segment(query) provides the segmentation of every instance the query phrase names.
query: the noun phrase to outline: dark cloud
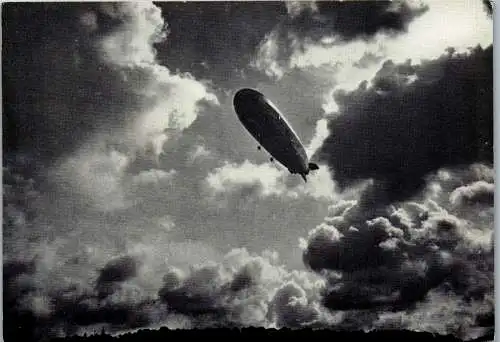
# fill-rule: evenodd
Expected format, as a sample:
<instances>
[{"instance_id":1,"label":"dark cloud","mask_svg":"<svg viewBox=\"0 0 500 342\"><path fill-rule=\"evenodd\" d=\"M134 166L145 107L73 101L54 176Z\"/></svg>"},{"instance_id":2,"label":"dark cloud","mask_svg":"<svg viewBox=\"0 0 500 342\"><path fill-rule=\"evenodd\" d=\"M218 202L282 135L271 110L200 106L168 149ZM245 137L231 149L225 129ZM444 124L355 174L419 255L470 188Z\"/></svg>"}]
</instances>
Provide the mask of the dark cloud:
<instances>
[{"instance_id":1,"label":"dark cloud","mask_svg":"<svg viewBox=\"0 0 500 342\"><path fill-rule=\"evenodd\" d=\"M104 268L100 270L100 273L96 283L96 288L99 292L99 297L103 298L111 294L116 290L116 286L120 283L136 276L137 275L138 263L133 257L127 256L126 256L109 261Z\"/></svg>"},{"instance_id":2,"label":"dark cloud","mask_svg":"<svg viewBox=\"0 0 500 342\"><path fill-rule=\"evenodd\" d=\"M493 13L493 1L489 0L482 0L484 7L489 16L491 17Z\"/></svg>"},{"instance_id":3,"label":"dark cloud","mask_svg":"<svg viewBox=\"0 0 500 342\"><path fill-rule=\"evenodd\" d=\"M4 308L10 308L15 305L18 299L25 294L33 290L33 286L28 282L23 281L22 276L29 276L33 275L36 269L34 260L27 262L16 260L12 261L5 261L3 265L3 292Z\"/></svg>"},{"instance_id":4,"label":"dark cloud","mask_svg":"<svg viewBox=\"0 0 500 342\"><path fill-rule=\"evenodd\" d=\"M492 311L487 313L478 315L477 320L477 324L480 326L487 327L494 326L495 317L494 316L494 311Z\"/></svg>"},{"instance_id":5,"label":"dark cloud","mask_svg":"<svg viewBox=\"0 0 500 342\"><path fill-rule=\"evenodd\" d=\"M227 310L224 306L221 300L224 294L223 292L225 287L218 283L219 279L219 271L218 267L204 267L191 274L190 277L184 280L174 271L169 272L165 277L165 286L159 292L159 298L168 305L169 309L175 312L194 316L205 315L214 315L219 319L223 318L226 314Z\"/></svg>"},{"instance_id":6,"label":"dark cloud","mask_svg":"<svg viewBox=\"0 0 500 342\"><path fill-rule=\"evenodd\" d=\"M491 221L493 213L489 213L490 222L486 227L478 218L470 221L461 217L468 217L462 208L457 208L448 198L448 190L440 197L434 197L440 204L425 195L417 202L403 202L399 205L384 206L362 201L367 196L362 193L359 201L342 201L330 207L330 213L325 222L310 232L303 256L305 264L311 269L319 273L326 271L335 272L332 276L327 277L328 285L324 292L323 304L332 310L379 310L384 311L415 310L417 304L425 302L429 292L434 291L457 297L466 302L484 302L493 289L493 250L491 245L481 242L493 229ZM461 185L466 178L474 185L485 177L472 166L468 172L451 173L438 182L442 190L454 183L458 192L462 191Z\"/></svg>"},{"instance_id":7,"label":"dark cloud","mask_svg":"<svg viewBox=\"0 0 500 342\"><path fill-rule=\"evenodd\" d=\"M237 326L241 327L255 324L255 319L267 317L270 321L275 321L278 327L297 327L310 325L316 323L318 314L304 290L304 286L292 281L279 288L269 302L264 297L268 296L268 289L263 292L265 284L262 277L268 277L272 274L263 274L266 269L271 272L276 272L267 267L265 259L261 258L252 258L239 267L229 278L224 277L224 270L220 265L208 266L197 269L187 276L183 276L179 271L174 269L167 273L164 279L164 286L159 292L159 297L162 302L166 303L169 310L205 321L204 325L210 324L217 326ZM284 281L282 277L275 279L278 286ZM251 318L246 322L244 317Z\"/></svg>"},{"instance_id":8,"label":"dark cloud","mask_svg":"<svg viewBox=\"0 0 500 342\"><path fill-rule=\"evenodd\" d=\"M20 326L24 329L29 329L32 337L46 336L50 337L77 334L104 326L107 331L120 331L157 324L167 324L173 316L182 317L189 327L223 327L267 326L273 322L280 326L293 327L314 324L318 319L317 309L312 306L315 300L311 295L309 276L305 273L292 272L273 264L267 256L250 255L246 250L234 250L227 254L223 262L206 264L193 267L188 271L172 267L166 270L154 269L154 272L164 272L163 283L157 288L145 273L139 270L137 265L141 262L146 267L145 260L129 256L113 258L95 275L95 282L90 274L84 274L82 279L73 278L70 283L51 283L39 281L46 276L43 264L39 261L23 262L17 260L4 264L4 308L10 315L9 320L15 327ZM14 336L21 336L22 330L13 329L8 332ZM78 266L86 267L84 261ZM51 265L54 269L60 266ZM45 303L43 308L39 303Z\"/></svg>"},{"instance_id":9,"label":"dark cloud","mask_svg":"<svg viewBox=\"0 0 500 342\"><path fill-rule=\"evenodd\" d=\"M344 41L349 41L357 38L368 39L380 32L395 34L401 33L406 31L409 23L426 12L430 8L426 5L415 6L406 1L376 1L372 2L344 1L320 1L313 6L307 7L297 14L288 19L287 25L301 40L307 38L317 42L326 37L333 35Z\"/></svg>"},{"instance_id":10,"label":"dark cloud","mask_svg":"<svg viewBox=\"0 0 500 342\"><path fill-rule=\"evenodd\" d=\"M330 245L324 242L320 243L317 239L310 240L307 251L304 257L306 263L317 270L328 269L341 271L344 276L338 283L342 285L337 288L332 284L333 289L326 290L324 305L335 310L370 309L379 307L406 308L413 303L423 300L429 290L441 284L449 273L449 266L439 253L432 252L430 247L412 248L401 236L388 234L383 232L392 229L397 232L397 228L391 226L388 220L384 218L379 218L347 231L336 245ZM425 272L418 275L419 272L411 267L402 267L408 260L407 254L427 265ZM423 258L417 254L425 254ZM317 260L321 260L322 264L318 264Z\"/></svg>"},{"instance_id":11,"label":"dark cloud","mask_svg":"<svg viewBox=\"0 0 500 342\"><path fill-rule=\"evenodd\" d=\"M53 160L63 155L68 155L94 132L123 126L127 119L126 114L141 105L139 99L123 81L118 71L111 68L100 59L96 42L118 24L105 15L96 4L64 4L58 5L41 3L23 4L12 3L4 5L3 18L3 28L7 39L4 47L3 72L4 97L4 155L26 150L40 160ZM98 21L97 29L89 31L86 26L81 24L80 17L89 13L95 15Z\"/></svg>"},{"instance_id":12,"label":"dark cloud","mask_svg":"<svg viewBox=\"0 0 500 342\"><path fill-rule=\"evenodd\" d=\"M36 204L39 199L39 193L35 187L35 183L31 178L26 178L22 175L8 168L3 167L3 172L3 223L4 249L9 250L9 244L5 245L5 241L13 242L10 239L17 235L16 229L21 225L23 225L35 218L37 214Z\"/></svg>"},{"instance_id":13,"label":"dark cloud","mask_svg":"<svg viewBox=\"0 0 500 342\"><path fill-rule=\"evenodd\" d=\"M377 33L384 33L390 35L397 35L407 31L409 23L429 10L427 5L414 6L405 1L376 1L370 2L348 1L320 1L318 2L307 2L299 4L289 3L289 15L279 21L273 31L268 34L259 47L259 56L255 65L259 68L265 67L267 74L277 67L288 65L290 57L298 51L304 51L310 44L329 46L333 44L345 44L353 40L359 39L367 41L374 38Z\"/></svg>"},{"instance_id":14,"label":"dark cloud","mask_svg":"<svg viewBox=\"0 0 500 342\"><path fill-rule=\"evenodd\" d=\"M383 58L382 56L378 56L375 54L371 52L367 52L366 51L360 59L360 60L352 64L356 67L359 68L366 68L370 66L372 64L380 62Z\"/></svg>"},{"instance_id":15,"label":"dark cloud","mask_svg":"<svg viewBox=\"0 0 500 342\"><path fill-rule=\"evenodd\" d=\"M4 326L3 335L7 337L10 336L15 336L24 340L42 340L47 330L45 326L47 319L43 314L41 315L35 312L29 306L25 304L27 298L34 298L37 294L37 284L34 276L37 271L36 260L22 261L24 260L11 260L9 261L4 259L3 270L3 306L4 318L3 322Z\"/></svg>"},{"instance_id":16,"label":"dark cloud","mask_svg":"<svg viewBox=\"0 0 500 342\"><path fill-rule=\"evenodd\" d=\"M453 267L452 272L447 283L444 284L444 290L451 293L456 293L462 296L466 302L477 301L483 301L488 294L491 293L493 286L491 275L493 274L494 269L493 251L476 249L471 253L464 253L459 255Z\"/></svg>"},{"instance_id":17,"label":"dark cloud","mask_svg":"<svg viewBox=\"0 0 500 342\"><path fill-rule=\"evenodd\" d=\"M315 307L311 306L303 289L295 283L291 282L286 284L285 284L277 291L271 304L271 306L276 317L276 324L278 328L284 327L293 328L298 328L310 326L317 321L319 314L318 310Z\"/></svg>"},{"instance_id":18,"label":"dark cloud","mask_svg":"<svg viewBox=\"0 0 500 342\"><path fill-rule=\"evenodd\" d=\"M23 274L32 274L35 270L35 264L33 260L29 262L15 261L6 261L3 266L3 279L8 282L17 276Z\"/></svg>"},{"instance_id":19,"label":"dark cloud","mask_svg":"<svg viewBox=\"0 0 500 342\"><path fill-rule=\"evenodd\" d=\"M319 270L326 268L328 269L352 272L362 269L368 269L389 263L394 256L392 252L379 247L379 244L393 236L404 233L398 231L390 225L388 220L382 218L375 221L368 221L363 229L367 231L363 234L355 227L349 229L341 236L339 232L332 227L324 226L324 230L309 241L308 250L305 256L305 261L312 269ZM390 234L391 227L397 234Z\"/></svg>"},{"instance_id":20,"label":"dark cloud","mask_svg":"<svg viewBox=\"0 0 500 342\"><path fill-rule=\"evenodd\" d=\"M254 285L258 282L255 278L254 266L253 268L251 263L244 266L235 274L233 279L230 284L230 290L236 292L241 291Z\"/></svg>"},{"instance_id":21,"label":"dark cloud","mask_svg":"<svg viewBox=\"0 0 500 342\"><path fill-rule=\"evenodd\" d=\"M149 300L142 289L126 283L137 277L141 263L136 257L125 256L112 259L97 272L95 267L88 255L82 254L82 246L77 243L78 248L64 255L64 249L53 236L53 231L45 231L40 227L36 227L42 222L36 220L44 212L39 210L41 200L46 200L36 191L37 185L31 180L4 168L4 205L10 209L5 211L3 226L4 235L3 294L3 309L6 314L4 335L13 339L34 340L40 341L58 335L76 333L82 327L105 323L109 324L112 329L143 326L151 322L150 311L155 308L155 301ZM51 251L57 251L51 256Z\"/></svg>"},{"instance_id":22,"label":"dark cloud","mask_svg":"<svg viewBox=\"0 0 500 342\"><path fill-rule=\"evenodd\" d=\"M485 49L477 47L470 54L447 54L434 61L428 61L415 66L408 62L400 65L387 61L375 77L371 86L365 81L354 92L337 91L335 98L340 108L338 116L329 122L330 134L317 154L318 158L329 163L335 179L342 187L362 179L375 178L389 202L410 196L424 185L424 175L443 166L467 164L479 161L492 162L493 153L492 46Z\"/></svg>"},{"instance_id":23,"label":"dark cloud","mask_svg":"<svg viewBox=\"0 0 500 342\"><path fill-rule=\"evenodd\" d=\"M98 284L109 282L121 282L135 276L137 272L137 261L133 257L125 256L120 258L112 260L106 264L104 268L100 272L98 280Z\"/></svg>"},{"instance_id":24,"label":"dark cloud","mask_svg":"<svg viewBox=\"0 0 500 342\"><path fill-rule=\"evenodd\" d=\"M255 49L263 38L276 24L280 19L286 16L286 8L283 2L268 1L259 3L233 2L221 1L208 6L198 2L176 3L163 2L158 4L163 10L165 19L168 23L170 40L158 47L158 58L162 61L168 62L174 70L188 71L198 77L205 78L209 77L220 86L239 79L241 70L247 66ZM191 36L192 40L188 43L179 37ZM222 68L224 73L213 72ZM178 57L180 51L183 58Z\"/></svg>"},{"instance_id":25,"label":"dark cloud","mask_svg":"<svg viewBox=\"0 0 500 342\"><path fill-rule=\"evenodd\" d=\"M101 303L95 298L91 296L69 297L68 298L60 297L51 298L54 309L50 318L50 323L46 325L52 328L52 335L60 328L64 335L71 335L77 333L81 327L87 327L98 324L108 324L109 329L118 331L124 328L136 328L146 326L152 322L147 312L156 305L155 301L144 300L138 303L129 303L125 302L119 303L113 303L105 302Z\"/></svg>"},{"instance_id":26,"label":"dark cloud","mask_svg":"<svg viewBox=\"0 0 500 342\"><path fill-rule=\"evenodd\" d=\"M411 76L414 76L416 72L415 67L411 65L411 60L407 60L405 64L396 65L392 60L388 60L383 64L381 68L377 73L372 81L373 87L375 89L382 92L395 91L399 89L407 84L411 81Z\"/></svg>"}]
</instances>

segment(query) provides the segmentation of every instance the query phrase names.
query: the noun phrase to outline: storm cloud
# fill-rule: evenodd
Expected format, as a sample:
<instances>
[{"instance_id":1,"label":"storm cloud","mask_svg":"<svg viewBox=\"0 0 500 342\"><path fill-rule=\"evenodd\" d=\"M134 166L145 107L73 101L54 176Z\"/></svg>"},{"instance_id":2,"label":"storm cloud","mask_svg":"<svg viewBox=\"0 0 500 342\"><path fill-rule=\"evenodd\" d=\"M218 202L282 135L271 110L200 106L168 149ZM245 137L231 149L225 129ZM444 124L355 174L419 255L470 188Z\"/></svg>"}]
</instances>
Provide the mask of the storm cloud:
<instances>
[{"instance_id":1,"label":"storm cloud","mask_svg":"<svg viewBox=\"0 0 500 342\"><path fill-rule=\"evenodd\" d=\"M465 171L443 170L426 178L426 187L414 199L387 206L377 206L376 210L368 211L363 208L363 192L359 199L339 201L330 207L330 214L323 223L309 233L309 237L302 241L304 262L313 270L325 275L328 285L323 293L323 304L332 310L361 310L418 312L418 308L426 305L429 295L453 296L463 301L465 306L483 305L486 312L492 304L493 240L492 203L488 201L477 202L479 207L457 207L455 198L446 194L454 191L461 193L464 187L474 187L476 183L492 185L490 178L477 171L484 166L476 165ZM490 219L482 220L471 216L476 211ZM464 181L472 185L461 186ZM368 190L373 183L366 185ZM436 192L431 189L441 189Z\"/></svg>"},{"instance_id":2,"label":"storm cloud","mask_svg":"<svg viewBox=\"0 0 500 342\"><path fill-rule=\"evenodd\" d=\"M380 32L397 34L406 32L409 22L425 13L429 8L424 4L415 4L408 1L382 1L363 3L351 1L343 2L319 2L315 3L299 2L303 6L297 7L293 1L288 5L290 18L286 25L296 29L292 31L301 39L311 39L316 42L328 36L335 36L342 40L347 41L359 38L368 39Z\"/></svg>"},{"instance_id":3,"label":"storm cloud","mask_svg":"<svg viewBox=\"0 0 500 342\"><path fill-rule=\"evenodd\" d=\"M116 291L115 286L121 282L122 282L137 275L137 263L135 259L128 256L124 256L108 262L105 266L100 272L99 276L96 282L96 290L98 288L99 296L104 298Z\"/></svg>"},{"instance_id":4,"label":"storm cloud","mask_svg":"<svg viewBox=\"0 0 500 342\"><path fill-rule=\"evenodd\" d=\"M347 43L358 40L368 41L374 38L378 34L393 36L406 32L409 24L428 10L428 6L424 4L416 4L406 1L377 1L364 3L355 1L311 2L292 1L287 4L288 13L265 38L259 46L258 57L254 65L257 69L264 70L266 74L281 77L282 73L281 69L287 66L291 57L298 52L303 52L312 44L327 47L338 46L342 48Z\"/></svg>"},{"instance_id":5,"label":"storm cloud","mask_svg":"<svg viewBox=\"0 0 500 342\"><path fill-rule=\"evenodd\" d=\"M492 46L485 49L478 47L466 54L455 54L453 50L434 61L428 61L418 65L412 64L410 60L405 64L397 65L390 61L386 61L373 80L362 82L356 90L349 92L339 90L334 96L339 106L339 115L329 121L328 127L330 134L316 156L330 165L336 181L343 187L364 179L375 179L384 189L383 194L388 202L407 198L423 187L425 175L442 167L482 162L493 163Z\"/></svg>"}]
</instances>

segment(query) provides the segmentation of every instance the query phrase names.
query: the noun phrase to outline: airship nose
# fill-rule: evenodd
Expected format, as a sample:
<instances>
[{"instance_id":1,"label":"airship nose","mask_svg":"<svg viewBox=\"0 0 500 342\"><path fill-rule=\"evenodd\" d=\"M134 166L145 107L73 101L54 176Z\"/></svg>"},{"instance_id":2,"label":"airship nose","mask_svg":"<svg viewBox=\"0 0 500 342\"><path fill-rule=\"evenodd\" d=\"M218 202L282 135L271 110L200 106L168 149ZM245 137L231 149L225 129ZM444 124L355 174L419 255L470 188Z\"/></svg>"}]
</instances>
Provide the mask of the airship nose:
<instances>
[{"instance_id":1,"label":"airship nose","mask_svg":"<svg viewBox=\"0 0 500 342\"><path fill-rule=\"evenodd\" d=\"M262 96L258 91L248 88L242 88L244 89L240 89L235 95L234 98L233 103L235 107L246 105L254 103Z\"/></svg>"},{"instance_id":2,"label":"airship nose","mask_svg":"<svg viewBox=\"0 0 500 342\"><path fill-rule=\"evenodd\" d=\"M256 98L260 96L262 96L262 94L255 90L250 88L243 88L239 90L238 90L236 94L235 93L235 98L241 99L242 98Z\"/></svg>"},{"instance_id":3,"label":"airship nose","mask_svg":"<svg viewBox=\"0 0 500 342\"><path fill-rule=\"evenodd\" d=\"M258 105L259 100L263 95L259 92L255 90L248 88L243 88L238 91L235 95L233 100L233 104L236 112L240 117L244 117L253 111L251 110L256 108L257 103Z\"/></svg>"}]
</instances>

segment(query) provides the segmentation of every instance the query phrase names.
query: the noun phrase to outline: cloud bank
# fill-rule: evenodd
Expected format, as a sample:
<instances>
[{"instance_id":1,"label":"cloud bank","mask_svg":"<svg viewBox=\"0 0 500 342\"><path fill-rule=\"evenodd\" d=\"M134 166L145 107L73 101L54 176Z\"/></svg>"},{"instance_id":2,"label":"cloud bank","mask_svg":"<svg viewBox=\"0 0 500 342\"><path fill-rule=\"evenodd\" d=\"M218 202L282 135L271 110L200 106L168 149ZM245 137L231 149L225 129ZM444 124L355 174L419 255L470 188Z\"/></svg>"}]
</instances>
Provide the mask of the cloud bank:
<instances>
[{"instance_id":1,"label":"cloud bank","mask_svg":"<svg viewBox=\"0 0 500 342\"><path fill-rule=\"evenodd\" d=\"M323 327L346 328L357 326L388 328L398 319L408 328L416 328L421 316L437 303L443 303L441 310L423 318L427 330L442 333L457 333L477 326L476 322L493 310L493 207L490 201L461 201L459 196L480 198L494 184L492 169L480 164L475 164L465 170L443 169L427 178L427 187L415 199L388 206L375 206L363 198L374 184L369 182L357 198L334 200L324 222L309 232L309 236L301 241L304 262L312 272L291 270L283 266L275 252L266 251L259 255L250 253L245 249L233 249L218 261L207 261L189 266L174 266L168 259L160 260L153 249L136 245L119 254L98 255L96 250L88 247L71 254L62 254L64 246L58 240L32 251L21 258L7 257L4 266L4 298L9 312L5 319L30 324L35 336L68 334L98 331L104 324L109 331L116 332L140 327L166 325L172 328L246 326L285 327ZM468 321L457 320L444 327L436 318L447 320L459 314ZM352 321L355 310L368 310L369 316ZM25 222L17 221L17 229L29 228L27 218L23 215ZM8 211L7 216L11 220L16 217Z\"/></svg>"}]
</instances>

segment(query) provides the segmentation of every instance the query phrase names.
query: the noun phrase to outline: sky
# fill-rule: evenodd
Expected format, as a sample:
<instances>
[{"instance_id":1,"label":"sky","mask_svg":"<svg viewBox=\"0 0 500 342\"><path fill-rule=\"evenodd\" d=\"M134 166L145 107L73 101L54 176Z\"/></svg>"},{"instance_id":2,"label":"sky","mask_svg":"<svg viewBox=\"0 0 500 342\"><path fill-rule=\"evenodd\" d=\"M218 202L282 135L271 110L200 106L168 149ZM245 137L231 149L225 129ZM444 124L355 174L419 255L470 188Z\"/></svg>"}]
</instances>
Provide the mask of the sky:
<instances>
[{"instance_id":1,"label":"sky","mask_svg":"<svg viewBox=\"0 0 500 342\"><path fill-rule=\"evenodd\" d=\"M63 336L101 331L120 333L140 328L246 327L307 327L361 329L413 329L472 338L493 324L493 199L494 195L492 51L493 31L491 12L483 1L423 1L389 2L268 2L12 3L3 5L3 101L3 293L7 332L35 336ZM235 92L244 87L257 88L277 106L300 137L311 160L321 167L309 175L307 184L278 163L272 163L238 120L231 103Z\"/></svg>"}]
</instances>

